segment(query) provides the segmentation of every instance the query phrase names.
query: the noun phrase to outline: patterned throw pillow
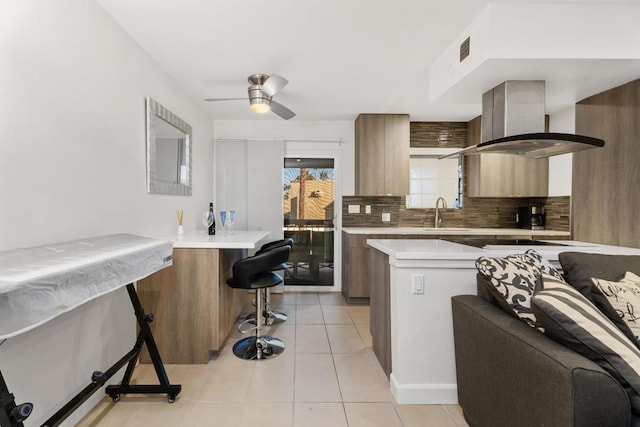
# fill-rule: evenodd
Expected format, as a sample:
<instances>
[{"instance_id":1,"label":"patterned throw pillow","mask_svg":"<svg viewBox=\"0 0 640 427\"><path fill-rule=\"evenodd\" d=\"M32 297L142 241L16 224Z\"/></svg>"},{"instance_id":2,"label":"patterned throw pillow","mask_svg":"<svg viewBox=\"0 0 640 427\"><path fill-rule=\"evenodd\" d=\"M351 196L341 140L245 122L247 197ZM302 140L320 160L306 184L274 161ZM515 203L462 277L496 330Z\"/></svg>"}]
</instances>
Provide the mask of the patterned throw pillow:
<instances>
[{"instance_id":1,"label":"patterned throw pillow","mask_svg":"<svg viewBox=\"0 0 640 427\"><path fill-rule=\"evenodd\" d=\"M540 325L545 328L545 334L561 344L579 353L598 364L616 379L623 386L629 397L632 409L636 414L640 414L640 351L597 307L575 288L560 279L544 274L542 278L542 289L538 290L532 299L532 308Z\"/></svg>"},{"instance_id":2,"label":"patterned throw pillow","mask_svg":"<svg viewBox=\"0 0 640 427\"><path fill-rule=\"evenodd\" d=\"M530 305L530 300L536 288L536 284L544 272L560 279L561 275L547 260L534 250L529 250L525 253L510 255L504 258L492 257L481 257L476 260L476 267L479 273L486 278L490 284L489 289L496 299L501 308L509 313L514 315L536 329L538 327Z\"/></svg>"},{"instance_id":3,"label":"patterned throw pillow","mask_svg":"<svg viewBox=\"0 0 640 427\"><path fill-rule=\"evenodd\" d=\"M631 272L626 272L623 278L618 282L603 280L605 279L592 278L593 283L607 299L618 315L626 324L631 330L637 341L640 336L640 277Z\"/></svg>"}]
</instances>

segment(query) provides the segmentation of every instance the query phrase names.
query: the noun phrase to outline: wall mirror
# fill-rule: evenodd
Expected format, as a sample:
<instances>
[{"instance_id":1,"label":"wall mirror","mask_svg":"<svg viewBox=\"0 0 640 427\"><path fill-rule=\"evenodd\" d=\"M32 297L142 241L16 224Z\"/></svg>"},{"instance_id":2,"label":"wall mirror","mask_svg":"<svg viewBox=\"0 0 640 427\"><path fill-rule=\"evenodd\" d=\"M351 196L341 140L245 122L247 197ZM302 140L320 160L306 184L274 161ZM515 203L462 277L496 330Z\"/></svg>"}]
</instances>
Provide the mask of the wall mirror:
<instances>
[{"instance_id":1,"label":"wall mirror","mask_svg":"<svg viewBox=\"0 0 640 427\"><path fill-rule=\"evenodd\" d=\"M460 156L446 159L439 159L439 157L461 150L457 148L421 148L411 147L410 152L410 193L406 198L406 208L435 208L438 197L442 197L446 200L448 208L462 208L462 160Z\"/></svg>"},{"instance_id":2,"label":"wall mirror","mask_svg":"<svg viewBox=\"0 0 640 427\"><path fill-rule=\"evenodd\" d=\"M147 193L192 196L192 129L190 125L163 106L150 98L146 98L146 126L147 148Z\"/></svg>"}]
</instances>

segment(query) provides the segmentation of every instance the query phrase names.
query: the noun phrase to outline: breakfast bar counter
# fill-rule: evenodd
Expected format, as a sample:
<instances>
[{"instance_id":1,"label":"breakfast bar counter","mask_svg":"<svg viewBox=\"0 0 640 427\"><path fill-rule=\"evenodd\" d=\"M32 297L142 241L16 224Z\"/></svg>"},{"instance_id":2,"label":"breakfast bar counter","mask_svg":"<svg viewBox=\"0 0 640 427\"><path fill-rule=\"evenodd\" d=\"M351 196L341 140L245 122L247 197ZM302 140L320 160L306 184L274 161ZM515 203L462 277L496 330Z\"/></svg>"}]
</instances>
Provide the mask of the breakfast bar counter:
<instances>
[{"instance_id":1,"label":"breakfast bar counter","mask_svg":"<svg viewBox=\"0 0 640 427\"><path fill-rule=\"evenodd\" d=\"M476 294L476 275L475 260L481 256L492 256L501 257L533 248L558 267L558 253L570 251L615 254L640 254L640 249L626 248L565 240L554 242L549 246L496 246L486 249L440 240L370 239L366 241L373 249L370 254L369 264L374 271L372 275L371 306L371 328L373 350L390 380L391 391L398 404L457 404L457 392L451 302L451 296L465 294Z\"/></svg>"},{"instance_id":2,"label":"breakfast bar counter","mask_svg":"<svg viewBox=\"0 0 640 427\"><path fill-rule=\"evenodd\" d=\"M174 248L185 248L218 249L253 249L257 247L259 242L266 238L270 233L269 231L233 231L230 235L225 231L221 230L215 235L208 235L205 230L199 230L186 233L182 235L164 236L163 238L167 240L173 241Z\"/></svg>"},{"instance_id":3,"label":"breakfast bar counter","mask_svg":"<svg viewBox=\"0 0 640 427\"><path fill-rule=\"evenodd\" d=\"M258 248L270 231L233 231L231 235L222 230L210 237L204 229L179 235L161 237L173 242L173 265L144 280L138 281L138 293L145 311L154 313L154 321L150 325L164 362L172 364L207 364L209 359L209 351L219 351L242 309L245 299L245 292L230 288L225 281L230 277L233 263L247 256L248 250ZM143 353L141 363L149 363L150 358Z\"/></svg>"}]
</instances>

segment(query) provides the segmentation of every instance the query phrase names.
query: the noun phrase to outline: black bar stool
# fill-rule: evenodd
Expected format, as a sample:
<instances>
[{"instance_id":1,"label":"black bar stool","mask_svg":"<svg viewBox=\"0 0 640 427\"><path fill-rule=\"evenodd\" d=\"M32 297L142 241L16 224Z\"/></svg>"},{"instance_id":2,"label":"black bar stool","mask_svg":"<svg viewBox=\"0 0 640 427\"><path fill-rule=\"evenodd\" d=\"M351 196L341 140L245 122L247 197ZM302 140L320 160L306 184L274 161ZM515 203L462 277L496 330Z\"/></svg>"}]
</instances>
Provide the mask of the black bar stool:
<instances>
[{"instance_id":1,"label":"black bar stool","mask_svg":"<svg viewBox=\"0 0 640 427\"><path fill-rule=\"evenodd\" d=\"M270 289L266 289L264 293L264 310L263 308L264 323L268 326L285 322L288 317L286 313L270 309ZM286 238L266 243L259 248L255 255L261 254L283 246L289 246L293 250L293 238ZM286 265L287 258L283 263L273 268L272 271L282 270L286 270L287 266ZM246 317L251 323L255 323L255 314L251 313Z\"/></svg>"},{"instance_id":2,"label":"black bar stool","mask_svg":"<svg viewBox=\"0 0 640 427\"><path fill-rule=\"evenodd\" d=\"M264 320L262 314L263 304L258 302L262 301L264 290L282 283L282 278L273 272L274 267L281 265L288 259L291 250L290 246L283 246L278 248L237 261L233 266L233 277L227 280L227 284L233 288L251 290L256 290L256 309L255 320L256 326L250 329L242 332L256 331L254 336L241 339L234 344L233 351L237 357L249 360L261 360L274 357L284 352L284 344L282 340L261 333L264 325Z\"/></svg>"}]
</instances>

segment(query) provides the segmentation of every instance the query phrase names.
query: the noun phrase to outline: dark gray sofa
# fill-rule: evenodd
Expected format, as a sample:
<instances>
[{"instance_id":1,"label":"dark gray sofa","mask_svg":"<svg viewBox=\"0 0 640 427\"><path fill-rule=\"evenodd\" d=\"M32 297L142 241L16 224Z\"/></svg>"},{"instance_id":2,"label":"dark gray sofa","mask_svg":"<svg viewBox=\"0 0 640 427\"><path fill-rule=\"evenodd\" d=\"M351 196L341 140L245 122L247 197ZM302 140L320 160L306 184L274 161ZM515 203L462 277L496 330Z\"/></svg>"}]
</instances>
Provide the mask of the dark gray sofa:
<instances>
[{"instance_id":1,"label":"dark gray sofa","mask_svg":"<svg viewBox=\"0 0 640 427\"><path fill-rule=\"evenodd\" d=\"M468 424L473 427L563 426L590 427L629 426L631 422L631 410L628 398L623 388L614 378L593 362L550 339L521 321L506 313L492 303L489 296L479 287L479 296L466 295L453 297L452 302L457 375L458 398Z\"/></svg>"}]
</instances>

